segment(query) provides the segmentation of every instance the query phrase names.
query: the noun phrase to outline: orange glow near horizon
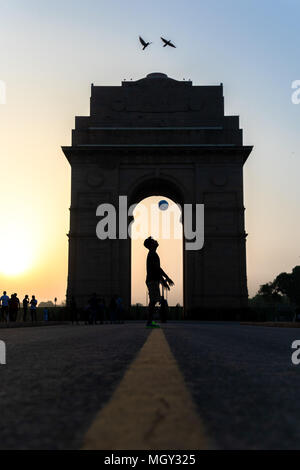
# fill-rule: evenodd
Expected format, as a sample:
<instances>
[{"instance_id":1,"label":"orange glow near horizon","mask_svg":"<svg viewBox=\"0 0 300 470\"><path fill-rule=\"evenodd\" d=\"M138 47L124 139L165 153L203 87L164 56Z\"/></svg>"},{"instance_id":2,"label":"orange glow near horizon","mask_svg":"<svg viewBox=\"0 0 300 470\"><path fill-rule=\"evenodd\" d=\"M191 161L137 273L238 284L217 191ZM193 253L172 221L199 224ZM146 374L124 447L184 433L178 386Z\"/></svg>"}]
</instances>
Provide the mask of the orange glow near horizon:
<instances>
[{"instance_id":1,"label":"orange glow near horizon","mask_svg":"<svg viewBox=\"0 0 300 470\"><path fill-rule=\"evenodd\" d=\"M31 266L32 260L32 248L30 238L24 238L24 234L22 238L15 235L11 235L10 233L1 233L0 238L0 243L3 248L1 259L0 269L2 274L11 277L15 276L28 271Z\"/></svg>"}]
</instances>

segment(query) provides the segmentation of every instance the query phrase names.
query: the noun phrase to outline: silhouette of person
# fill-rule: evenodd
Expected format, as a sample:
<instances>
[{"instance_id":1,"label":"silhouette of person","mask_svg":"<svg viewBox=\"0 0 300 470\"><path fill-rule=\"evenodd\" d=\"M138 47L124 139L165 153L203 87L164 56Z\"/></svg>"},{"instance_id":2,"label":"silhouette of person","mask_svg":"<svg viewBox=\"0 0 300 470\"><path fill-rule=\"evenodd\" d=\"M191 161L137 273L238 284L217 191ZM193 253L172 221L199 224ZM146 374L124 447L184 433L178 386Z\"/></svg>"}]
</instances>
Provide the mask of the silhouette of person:
<instances>
[{"instance_id":1,"label":"silhouette of person","mask_svg":"<svg viewBox=\"0 0 300 470\"><path fill-rule=\"evenodd\" d=\"M49 319L49 311L47 307L44 307L43 312L43 319L46 323Z\"/></svg>"},{"instance_id":2,"label":"silhouette of person","mask_svg":"<svg viewBox=\"0 0 300 470\"><path fill-rule=\"evenodd\" d=\"M12 294L10 299L9 302L9 315L12 322L16 322L18 312L20 304L19 300L16 293L15 293L13 294Z\"/></svg>"},{"instance_id":3,"label":"silhouette of person","mask_svg":"<svg viewBox=\"0 0 300 470\"><path fill-rule=\"evenodd\" d=\"M117 319L117 295L114 295L111 299L109 307L110 317L110 321L111 323L115 323Z\"/></svg>"},{"instance_id":4,"label":"silhouette of person","mask_svg":"<svg viewBox=\"0 0 300 470\"><path fill-rule=\"evenodd\" d=\"M101 325L104 321L105 317L105 300L102 298L100 298L98 308L98 319Z\"/></svg>"},{"instance_id":5,"label":"silhouette of person","mask_svg":"<svg viewBox=\"0 0 300 470\"><path fill-rule=\"evenodd\" d=\"M160 301L160 319L162 323L166 323L167 321L167 320L169 309L167 300L165 299L163 295L162 294Z\"/></svg>"},{"instance_id":6,"label":"silhouette of person","mask_svg":"<svg viewBox=\"0 0 300 470\"><path fill-rule=\"evenodd\" d=\"M97 294L95 293L93 293L91 298L90 298L88 302L89 308L89 323L92 324L96 324L96 321L98 309L98 301Z\"/></svg>"},{"instance_id":7,"label":"silhouette of person","mask_svg":"<svg viewBox=\"0 0 300 470\"><path fill-rule=\"evenodd\" d=\"M83 314L84 320L85 325L88 325L89 321L90 311L90 306L88 302L84 308Z\"/></svg>"},{"instance_id":8,"label":"silhouette of person","mask_svg":"<svg viewBox=\"0 0 300 470\"><path fill-rule=\"evenodd\" d=\"M123 305L123 299L119 296L118 295L116 299L117 315L116 315L118 323L124 323L123 318L123 310L124 312Z\"/></svg>"},{"instance_id":9,"label":"silhouette of person","mask_svg":"<svg viewBox=\"0 0 300 470\"><path fill-rule=\"evenodd\" d=\"M174 283L162 269L160 266L160 259L156 251L159 245L157 241L150 236L144 241L144 245L149 251L147 258L147 264L146 262L147 270L146 285L147 285L149 294L149 298L148 317L146 327L159 327L153 320L153 316L155 308L156 303L161 301L160 286L159 288L160 282L168 291Z\"/></svg>"},{"instance_id":10,"label":"silhouette of person","mask_svg":"<svg viewBox=\"0 0 300 470\"><path fill-rule=\"evenodd\" d=\"M7 296L7 292L5 291L4 290L3 294L0 299L1 303L1 308L2 318L4 322L9 322L9 296Z\"/></svg>"},{"instance_id":11,"label":"silhouette of person","mask_svg":"<svg viewBox=\"0 0 300 470\"><path fill-rule=\"evenodd\" d=\"M37 303L38 303L34 295L32 295L32 298L30 302L30 310L32 322L37 321Z\"/></svg>"},{"instance_id":12,"label":"silhouette of person","mask_svg":"<svg viewBox=\"0 0 300 470\"><path fill-rule=\"evenodd\" d=\"M72 295L70 302L70 308L71 318L72 324L74 324L75 320L77 324L79 324L78 317L77 304L74 295Z\"/></svg>"},{"instance_id":13,"label":"silhouette of person","mask_svg":"<svg viewBox=\"0 0 300 470\"><path fill-rule=\"evenodd\" d=\"M20 301L17 295L17 293L15 293L15 297L17 306L16 318L15 321L17 321L18 317L18 313L21 307Z\"/></svg>"},{"instance_id":14,"label":"silhouette of person","mask_svg":"<svg viewBox=\"0 0 300 470\"><path fill-rule=\"evenodd\" d=\"M29 297L30 296L26 295L25 296L22 303L23 303L23 322L26 322L27 318L27 314L29 302Z\"/></svg>"}]
</instances>

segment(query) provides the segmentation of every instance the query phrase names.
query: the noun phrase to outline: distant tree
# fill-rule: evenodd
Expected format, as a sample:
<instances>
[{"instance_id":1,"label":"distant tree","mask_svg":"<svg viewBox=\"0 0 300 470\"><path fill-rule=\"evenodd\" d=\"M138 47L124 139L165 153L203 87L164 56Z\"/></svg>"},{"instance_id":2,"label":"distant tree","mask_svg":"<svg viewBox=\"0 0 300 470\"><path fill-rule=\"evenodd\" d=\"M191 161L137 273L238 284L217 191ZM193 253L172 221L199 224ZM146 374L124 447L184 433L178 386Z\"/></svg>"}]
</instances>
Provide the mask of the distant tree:
<instances>
[{"instance_id":1,"label":"distant tree","mask_svg":"<svg viewBox=\"0 0 300 470\"><path fill-rule=\"evenodd\" d=\"M282 301L282 297L276 289L273 283L271 282L270 282L265 284L261 285L257 295L257 300L262 300L267 303L280 302Z\"/></svg>"},{"instance_id":2,"label":"distant tree","mask_svg":"<svg viewBox=\"0 0 300 470\"><path fill-rule=\"evenodd\" d=\"M300 308L300 266L295 266L291 273L282 273L277 276L274 281L261 285L256 296L249 300L253 303L261 303L259 302L268 303L290 303L296 304Z\"/></svg>"},{"instance_id":3,"label":"distant tree","mask_svg":"<svg viewBox=\"0 0 300 470\"><path fill-rule=\"evenodd\" d=\"M290 301L300 307L300 266L295 266L291 273L280 273L272 283L274 291L280 294L285 295L289 298Z\"/></svg>"}]
</instances>

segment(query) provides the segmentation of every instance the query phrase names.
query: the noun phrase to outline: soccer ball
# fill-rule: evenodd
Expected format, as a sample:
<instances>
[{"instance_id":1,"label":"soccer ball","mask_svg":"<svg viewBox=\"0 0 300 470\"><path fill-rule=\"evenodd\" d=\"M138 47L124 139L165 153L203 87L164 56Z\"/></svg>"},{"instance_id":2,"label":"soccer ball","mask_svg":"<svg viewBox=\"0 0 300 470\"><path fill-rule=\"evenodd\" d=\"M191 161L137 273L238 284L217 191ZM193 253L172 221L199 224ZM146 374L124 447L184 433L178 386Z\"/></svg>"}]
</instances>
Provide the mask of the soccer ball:
<instances>
[{"instance_id":1,"label":"soccer ball","mask_svg":"<svg viewBox=\"0 0 300 470\"><path fill-rule=\"evenodd\" d=\"M158 204L159 209L163 211L166 211L168 209L169 205L167 201L165 200L161 200Z\"/></svg>"}]
</instances>

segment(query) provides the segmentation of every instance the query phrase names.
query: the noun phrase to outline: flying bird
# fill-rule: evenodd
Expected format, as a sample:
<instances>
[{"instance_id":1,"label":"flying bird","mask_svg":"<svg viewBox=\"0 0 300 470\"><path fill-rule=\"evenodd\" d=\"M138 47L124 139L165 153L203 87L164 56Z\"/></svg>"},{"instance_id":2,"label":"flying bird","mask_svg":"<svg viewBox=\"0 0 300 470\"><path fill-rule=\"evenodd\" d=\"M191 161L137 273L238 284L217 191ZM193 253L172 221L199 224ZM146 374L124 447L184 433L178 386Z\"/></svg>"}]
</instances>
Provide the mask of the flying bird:
<instances>
[{"instance_id":1,"label":"flying bird","mask_svg":"<svg viewBox=\"0 0 300 470\"><path fill-rule=\"evenodd\" d=\"M149 42L144 41L144 40L140 35L139 37L140 42L143 46L143 50L147 49L145 48L147 47L151 44L153 43Z\"/></svg>"},{"instance_id":2,"label":"flying bird","mask_svg":"<svg viewBox=\"0 0 300 470\"><path fill-rule=\"evenodd\" d=\"M162 40L164 44L163 47L169 46L175 48L177 47L170 41L172 40L166 40L165 38L161 37L161 41Z\"/></svg>"}]
</instances>

